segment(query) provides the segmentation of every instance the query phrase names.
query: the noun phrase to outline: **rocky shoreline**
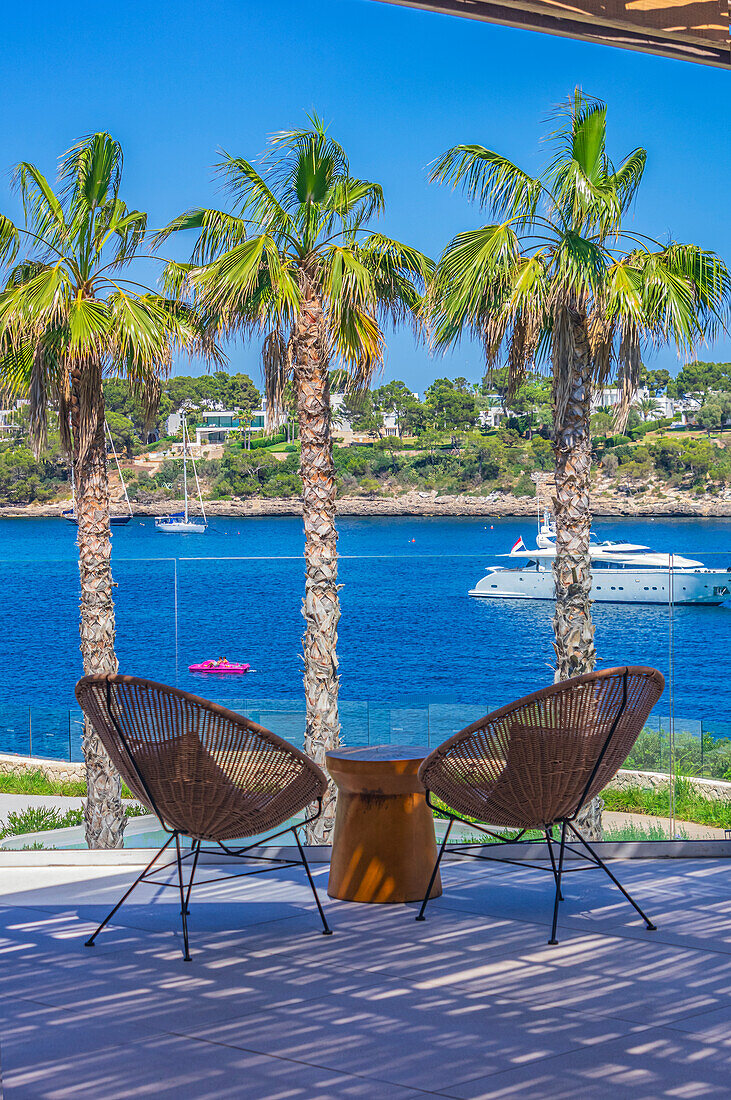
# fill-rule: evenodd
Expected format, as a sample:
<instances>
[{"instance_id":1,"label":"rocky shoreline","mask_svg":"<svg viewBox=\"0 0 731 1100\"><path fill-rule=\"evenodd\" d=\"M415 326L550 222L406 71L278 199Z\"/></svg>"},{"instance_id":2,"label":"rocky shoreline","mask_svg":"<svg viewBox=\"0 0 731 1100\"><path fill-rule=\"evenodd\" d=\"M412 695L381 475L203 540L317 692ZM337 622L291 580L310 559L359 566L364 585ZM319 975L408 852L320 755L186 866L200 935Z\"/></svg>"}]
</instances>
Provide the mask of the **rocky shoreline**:
<instances>
[{"instance_id":1,"label":"rocky shoreline","mask_svg":"<svg viewBox=\"0 0 731 1100\"><path fill-rule=\"evenodd\" d=\"M389 496L342 496L337 501L337 513L344 516L472 516L489 518L535 516L535 498L513 496L508 493L497 492L484 496L438 494L434 492L410 491L399 495ZM677 490L667 490L661 497L652 492L625 494L603 489L592 494L592 511L595 516L624 517L731 517L731 497L712 496L693 498ZM249 498L205 502L206 512L211 516L301 516L301 500L297 498ZM44 504L0 506L0 518L37 517L59 517L69 501ZM183 502L167 500L162 504L134 504L134 514L146 518L183 509ZM113 506L113 512L122 511L118 506Z\"/></svg>"}]
</instances>

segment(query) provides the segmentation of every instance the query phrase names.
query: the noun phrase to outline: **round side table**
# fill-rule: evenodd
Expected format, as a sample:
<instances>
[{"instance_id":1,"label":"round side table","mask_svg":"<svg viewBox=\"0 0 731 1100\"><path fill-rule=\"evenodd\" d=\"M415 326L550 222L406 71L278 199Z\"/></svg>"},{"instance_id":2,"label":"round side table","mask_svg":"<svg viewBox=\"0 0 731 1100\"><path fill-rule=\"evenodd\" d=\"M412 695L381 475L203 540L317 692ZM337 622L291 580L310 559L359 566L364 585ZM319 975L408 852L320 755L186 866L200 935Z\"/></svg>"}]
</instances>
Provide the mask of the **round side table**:
<instances>
[{"instance_id":1,"label":"round side table","mask_svg":"<svg viewBox=\"0 0 731 1100\"><path fill-rule=\"evenodd\" d=\"M338 791L337 807L327 894L341 900L376 903L392 903L423 900L437 856L433 817L417 774L419 766L430 751L426 746L383 745L364 748L344 748L326 753L326 765ZM437 874L430 897L442 894L441 881Z\"/></svg>"}]
</instances>

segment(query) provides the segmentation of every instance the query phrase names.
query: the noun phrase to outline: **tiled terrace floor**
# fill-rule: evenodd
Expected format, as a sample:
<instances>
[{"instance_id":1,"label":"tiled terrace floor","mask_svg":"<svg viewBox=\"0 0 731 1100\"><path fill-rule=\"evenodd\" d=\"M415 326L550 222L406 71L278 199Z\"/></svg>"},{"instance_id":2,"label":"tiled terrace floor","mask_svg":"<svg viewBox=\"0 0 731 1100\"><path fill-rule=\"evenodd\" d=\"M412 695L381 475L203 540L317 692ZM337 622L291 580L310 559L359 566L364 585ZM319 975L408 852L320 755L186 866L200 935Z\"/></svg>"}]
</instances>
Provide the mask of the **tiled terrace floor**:
<instances>
[{"instance_id":1,"label":"tiled terrace floor","mask_svg":"<svg viewBox=\"0 0 731 1100\"><path fill-rule=\"evenodd\" d=\"M445 895L431 905L426 923L414 923L414 907L326 904L335 935L323 938L299 869L199 889L192 894L192 963L182 962L176 895L145 886L90 951L82 946L84 937L132 878L134 868L3 868L0 878L0 1052L5 1099L106 1100L151 1096L181 1100L231 1097L258 1100L408 1100L434 1095L475 1100L583 1098L699 1100L731 1096L731 861L642 861L613 864L661 927L650 934L599 870L568 876L558 947L547 946L552 896L550 875L496 865L450 864L444 869ZM326 867L316 873L324 897Z\"/></svg>"}]
</instances>

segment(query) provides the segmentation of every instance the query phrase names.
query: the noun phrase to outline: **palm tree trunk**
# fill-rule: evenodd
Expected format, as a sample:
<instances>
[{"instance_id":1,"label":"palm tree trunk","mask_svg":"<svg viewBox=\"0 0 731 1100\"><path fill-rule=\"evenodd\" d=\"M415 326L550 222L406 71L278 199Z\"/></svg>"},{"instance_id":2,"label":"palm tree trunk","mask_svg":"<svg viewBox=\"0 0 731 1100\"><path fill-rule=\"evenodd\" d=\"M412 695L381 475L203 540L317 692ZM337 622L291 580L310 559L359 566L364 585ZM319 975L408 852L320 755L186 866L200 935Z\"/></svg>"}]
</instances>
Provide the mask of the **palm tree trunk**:
<instances>
[{"instance_id":1,"label":"palm tree trunk","mask_svg":"<svg viewBox=\"0 0 731 1100\"><path fill-rule=\"evenodd\" d=\"M554 392L564 399L555 401L555 424L554 428L556 551L554 563L555 609L553 622L556 663L555 682L561 681L593 670L596 659L591 604L592 579L589 540L591 525L590 494L591 450L590 420L591 412L592 364L585 316L581 310L569 306L562 325L558 325L558 345L555 349ZM588 839L602 840L601 813L604 803L597 797L583 809L576 824Z\"/></svg>"},{"instance_id":2,"label":"palm tree trunk","mask_svg":"<svg viewBox=\"0 0 731 1100\"><path fill-rule=\"evenodd\" d=\"M325 770L325 752L339 744L337 629L340 616L337 576L337 534L335 524L336 483L332 448L330 399L327 357L325 353L324 318L320 299L311 287L306 286L299 317L294 330L294 370L301 449L300 467L303 489L303 516L305 536L305 595L302 611L306 625L303 641L306 708L305 751ZM325 797L323 814L307 830L307 841L311 844L329 844L334 823L335 793L331 783Z\"/></svg>"},{"instance_id":3,"label":"palm tree trunk","mask_svg":"<svg viewBox=\"0 0 731 1100\"><path fill-rule=\"evenodd\" d=\"M71 414L78 536L80 587L80 623L81 649L84 674L117 673L118 665L114 647L115 626L109 521L109 502L104 425L104 405L101 371L99 363L85 363L82 369L90 377L82 377L81 369L72 371ZM90 849L121 849L126 821L121 802L121 781L93 727L85 719L83 741L88 791L85 807L86 840Z\"/></svg>"}]
</instances>

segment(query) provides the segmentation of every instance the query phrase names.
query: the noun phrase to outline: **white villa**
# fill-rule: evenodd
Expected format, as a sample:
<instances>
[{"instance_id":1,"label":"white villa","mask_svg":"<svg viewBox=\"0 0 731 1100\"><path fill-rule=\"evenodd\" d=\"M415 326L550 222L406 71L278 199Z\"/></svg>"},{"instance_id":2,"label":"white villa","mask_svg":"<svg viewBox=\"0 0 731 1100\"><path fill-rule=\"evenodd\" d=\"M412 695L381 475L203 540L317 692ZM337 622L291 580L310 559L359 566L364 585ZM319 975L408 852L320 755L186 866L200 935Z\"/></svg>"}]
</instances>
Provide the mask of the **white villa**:
<instances>
[{"instance_id":1,"label":"white villa","mask_svg":"<svg viewBox=\"0 0 731 1100\"><path fill-rule=\"evenodd\" d=\"M267 420L265 403L251 414L251 418L243 418L238 410L229 410L217 406L201 410L195 409L195 418L203 422L195 428L194 445L198 447L225 443L229 434L233 432L238 433L244 431L256 432L264 430ZM171 414L166 420L166 430L168 435L175 435L181 428L183 414L191 411L194 407L188 403L177 412Z\"/></svg>"},{"instance_id":2,"label":"white villa","mask_svg":"<svg viewBox=\"0 0 731 1100\"><path fill-rule=\"evenodd\" d=\"M345 410L345 395L340 393L331 394L331 402L333 426L333 434L347 445L354 442L372 442L374 436L370 433L354 430ZM383 413L383 423L382 436L387 437L398 437L400 433L397 416L394 412Z\"/></svg>"}]
</instances>

